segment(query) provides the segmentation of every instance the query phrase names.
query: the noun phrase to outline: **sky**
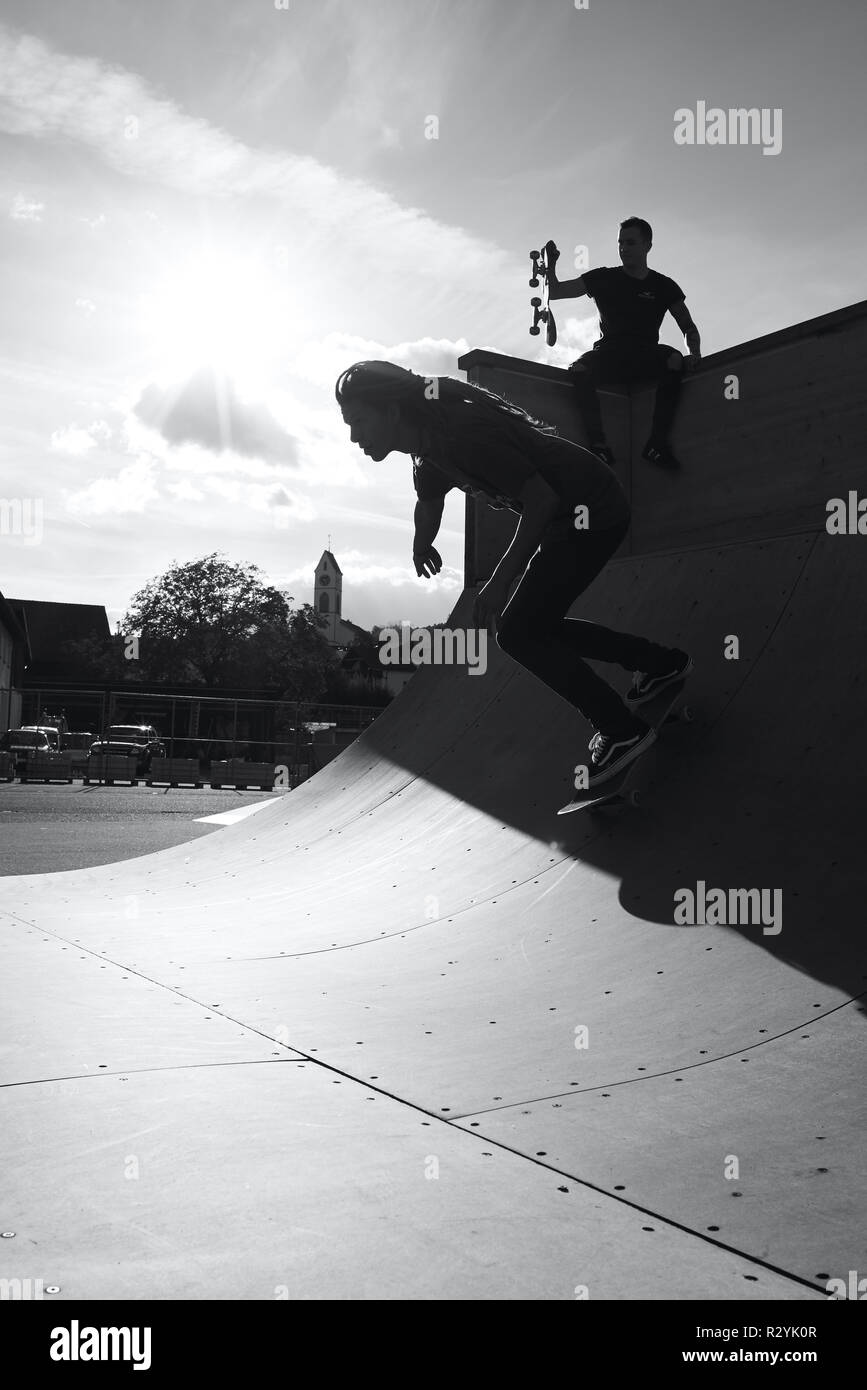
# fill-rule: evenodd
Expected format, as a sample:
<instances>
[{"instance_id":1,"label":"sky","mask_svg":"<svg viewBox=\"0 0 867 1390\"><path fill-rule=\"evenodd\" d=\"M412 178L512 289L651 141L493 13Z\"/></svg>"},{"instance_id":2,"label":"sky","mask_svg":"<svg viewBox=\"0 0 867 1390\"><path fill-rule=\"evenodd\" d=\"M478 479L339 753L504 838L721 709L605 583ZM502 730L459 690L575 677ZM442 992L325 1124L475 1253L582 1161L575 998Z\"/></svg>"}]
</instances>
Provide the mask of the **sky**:
<instances>
[{"instance_id":1,"label":"sky","mask_svg":"<svg viewBox=\"0 0 867 1390\"><path fill-rule=\"evenodd\" d=\"M343 571L343 616L361 625L445 622L462 586L464 494L449 494L438 544L445 566L435 581L417 578L411 560L414 495L407 455L372 463L350 441L332 390L339 371L360 358L385 358L423 373L461 376L456 359L473 347L564 367L593 343L599 322L588 298L559 304L557 347L529 335L529 251L552 236L562 252L561 279L584 246L591 266L616 265L619 220L637 214L654 225L650 265L681 284L707 354L864 299L865 213L863 76L867 10L860 0L586 0L164 0L4 0L0 22L0 392L0 592L13 597L104 605L115 630L134 594L171 566L215 552L252 565L298 604L312 601L313 569L328 542ZM675 112L700 104L765 109L779 150L766 155L759 143L677 143ZM661 339L682 347L680 330L667 318Z\"/></svg>"}]
</instances>

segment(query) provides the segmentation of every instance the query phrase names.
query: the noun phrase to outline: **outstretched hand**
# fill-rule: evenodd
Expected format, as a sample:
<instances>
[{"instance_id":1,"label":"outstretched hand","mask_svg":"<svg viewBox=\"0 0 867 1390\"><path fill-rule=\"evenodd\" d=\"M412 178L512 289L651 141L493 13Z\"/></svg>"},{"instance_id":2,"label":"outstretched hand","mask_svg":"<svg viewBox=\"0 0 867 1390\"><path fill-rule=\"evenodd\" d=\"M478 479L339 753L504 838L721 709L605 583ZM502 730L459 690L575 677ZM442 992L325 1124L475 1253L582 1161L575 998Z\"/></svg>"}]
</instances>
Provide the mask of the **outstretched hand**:
<instances>
[{"instance_id":1,"label":"outstretched hand","mask_svg":"<svg viewBox=\"0 0 867 1390\"><path fill-rule=\"evenodd\" d=\"M442 569L442 559L435 547L431 546L426 551L413 553L413 561L418 577L434 577Z\"/></svg>"}]
</instances>

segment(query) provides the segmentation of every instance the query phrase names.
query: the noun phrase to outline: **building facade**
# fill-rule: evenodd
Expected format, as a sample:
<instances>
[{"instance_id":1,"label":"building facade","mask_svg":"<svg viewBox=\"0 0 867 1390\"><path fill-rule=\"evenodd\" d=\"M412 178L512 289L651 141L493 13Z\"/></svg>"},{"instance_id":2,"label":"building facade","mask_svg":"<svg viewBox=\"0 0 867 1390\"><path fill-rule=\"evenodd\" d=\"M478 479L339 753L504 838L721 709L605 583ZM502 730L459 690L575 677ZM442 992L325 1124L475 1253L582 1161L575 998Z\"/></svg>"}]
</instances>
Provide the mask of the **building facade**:
<instances>
[{"instance_id":1,"label":"building facade","mask_svg":"<svg viewBox=\"0 0 867 1390\"><path fill-rule=\"evenodd\" d=\"M8 603L0 593L0 732L20 726L22 703L22 686L27 657L27 646L25 634Z\"/></svg>"},{"instance_id":2,"label":"building facade","mask_svg":"<svg viewBox=\"0 0 867 1390\"><path fill-rule=\"evenodd\" d=\"M313 607L318 616L325 624L323 632L330 645L340 648L349 648L356 642L362 630L355 625L344 620L342 616L342 571L330 550L324 550L314 572L314 594Z\"/></svg>"}]
</instances>

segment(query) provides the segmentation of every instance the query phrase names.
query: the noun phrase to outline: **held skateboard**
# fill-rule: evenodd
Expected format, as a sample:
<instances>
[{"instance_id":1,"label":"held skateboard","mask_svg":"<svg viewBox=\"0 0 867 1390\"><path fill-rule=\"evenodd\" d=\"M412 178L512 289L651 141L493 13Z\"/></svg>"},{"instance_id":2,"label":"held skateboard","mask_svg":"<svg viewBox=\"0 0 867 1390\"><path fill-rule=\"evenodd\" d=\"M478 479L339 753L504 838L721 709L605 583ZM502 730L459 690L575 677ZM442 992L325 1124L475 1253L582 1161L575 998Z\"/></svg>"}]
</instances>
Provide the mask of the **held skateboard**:
<instances>
[{"instance_id":1,"label":"held skateboard","mask_svg":"<svg viewBox=\"0 0 867 1390\"><path fill-rule=\"evenodd\" d=\"M627 805L636 806L640 804L641 794L639 788L632 786L632 781L643 759L655 744L651 744L645 751L609 779L596 786L577 791L569 803L558 810L558 816L581 810L597 810L604 807L614 807ZM657 731L667 722L678 721L689 723L693 720L693 710L689 705L681 704L685 681L669 686L644 704L636 707L637 714Z\"/></svg>"},{"instance_id":2,"label":"held skateboard","mask_svg":"<svg viewBox=\"0 0 867 1390\"><path fill-rule=\"evenodd\" d=\"M553 347L557 341L557 330L553 312L550 306L550 290L549 271L554 269L559 253L553 241L549 240L540 252L531 251L532 269L533 273L528 285L536 289L539 284L539 276L542 275L543 292L541 298L537 296L530 299L534 314L533 323L529 330L531 335L536 336L540 333L540 324L546 324L546 340L549 347Z\"/></svg>"}]
</instances>

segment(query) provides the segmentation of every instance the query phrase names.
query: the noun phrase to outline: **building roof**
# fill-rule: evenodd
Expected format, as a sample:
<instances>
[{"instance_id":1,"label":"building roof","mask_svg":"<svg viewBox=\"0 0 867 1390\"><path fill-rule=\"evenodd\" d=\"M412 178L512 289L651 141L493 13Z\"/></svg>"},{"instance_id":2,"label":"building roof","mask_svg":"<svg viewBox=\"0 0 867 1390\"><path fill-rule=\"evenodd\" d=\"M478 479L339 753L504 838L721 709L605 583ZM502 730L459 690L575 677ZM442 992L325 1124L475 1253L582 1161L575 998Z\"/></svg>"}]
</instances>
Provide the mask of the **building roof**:
<instances>
[{"instance_id":1,"label":"building roof","mask_svg":"<svg viewBox=\"0 0 867 1390\"><path fill-rule=\"evenodd\" d=\"M342 576L342 571L332 552L328 549L324 550L316 567L318 569L324 559L327 559L331 564L337 573Z\"/></svg>"},{"instance_id":2,"label":"building roof","mask_svg":"<svg viewBox=\"0 0 867 1390\"><path fill-rule=\"evenodd\" d=\"M0 621L7 629L14 640L25 644L27 640L26 631L21 621L8 600L0 592Z\"/></svg>"},{"instance_id":3,"label":"building roof","mask_svg":"<svg viewBox=\"0 0 867 1390\"><path fill-rule=\"evenodd\" d=\"M62 649L64 643L81 641L88 638L108 641L112 635L104 606L9 598L5 600L26 637L29 649L28 679L40 676L46 678L72 676L75 663L65 658Z\"/></svg>"}]
</instances>

